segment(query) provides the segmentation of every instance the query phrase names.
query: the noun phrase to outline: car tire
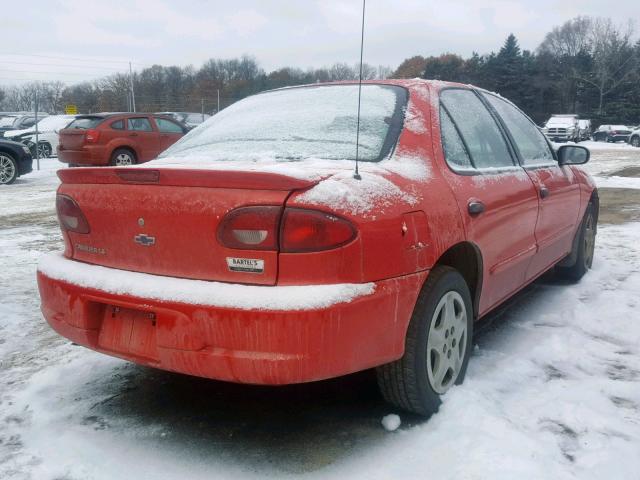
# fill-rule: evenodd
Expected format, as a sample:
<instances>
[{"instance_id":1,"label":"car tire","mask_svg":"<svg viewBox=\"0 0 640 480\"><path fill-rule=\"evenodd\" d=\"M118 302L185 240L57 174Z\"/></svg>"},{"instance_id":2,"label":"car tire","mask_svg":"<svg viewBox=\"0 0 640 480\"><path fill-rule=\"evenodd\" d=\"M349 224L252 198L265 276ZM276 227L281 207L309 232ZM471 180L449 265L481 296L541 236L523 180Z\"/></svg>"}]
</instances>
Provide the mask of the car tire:
<instances>
[{"instance_id":1,"label":"car tire","mask_svg":"<svg viewBox=\"0 0 640 480\"><path fill-rule=\"evenodd\" d=\"M467 283L458 271L448 266L437 266L430 273L420 293L406 335L404 356L397 361L380 366L376 370L379 388L386 401L404 410L421 415L429 416L437 411L441 403L441 396L454 384L461 384L465 375L472 347L473 325L473 312L470 293Z\"/></svg>"},{"instance_id":2,"label":"car tire","mask_svg":"<svg viewBox=\"0 0 640 480\"><path fill-rule=\"evenodd\" d=\"M13 157L7 153L0 152L0 185L4 184L6 185L11 184L17 179L18 175L18 167L17 163Z\"/></svg>"},{"instance_id":3,"label":"car tire","mask_svg":"<svg viewBox=\"0 0 640 480\"><path fill-rule=\"evenodd\" d=\"M569 256L575 258L575 264L568 266L561 266L557 267L557 271L563 277L575 281L579 281L592 266L593 262L595 246L595 239L597 231L597 215L593 204L591 201L587 206L573 250Z\"/></svg>"},{"instance_id":4,"label":"car tire","mask_svg":"<svg viewBox=\"0 0 640 480\"><path fill-rule=\"evenodd\" d=\"M41 142L38 146L37 150L39 158L50 158L52 153L52 149L50 144L46 142Z\"/></svg>"},{"instance_id":5,"label":"car tire","mask_svg":"<svg viewBox=\"0 0 640 480\"><path fill-rule=\"evenodd\" d=\"M635 136L631 138L630 143L632 146L636 147L640 147L640 136Z\"/></svg>"},{"instance_id":6,"label":"car tire","mask_svg":"<svg viewBox=\"0 0 640 480\"><path fill-rule=\"evenodd\" d=\"M127 166L134 165L138 162L134 153L134 152L129 149L125 148L119 148L114 151L111 156L110 163L111 166Z\"/></svg>"}]
</instances>

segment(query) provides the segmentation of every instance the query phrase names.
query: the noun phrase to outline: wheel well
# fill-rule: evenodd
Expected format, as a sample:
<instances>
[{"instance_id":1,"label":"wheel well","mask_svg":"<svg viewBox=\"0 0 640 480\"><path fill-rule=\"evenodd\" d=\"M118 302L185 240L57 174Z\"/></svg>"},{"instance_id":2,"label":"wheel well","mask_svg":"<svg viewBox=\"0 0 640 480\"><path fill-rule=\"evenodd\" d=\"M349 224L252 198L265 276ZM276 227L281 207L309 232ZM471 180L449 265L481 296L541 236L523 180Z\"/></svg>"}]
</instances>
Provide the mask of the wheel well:
<instances>
[{"instance_id":1,"label":"wheel well","mask_svg":"<svg viewBox=\"0 0 640 480\"><path fill-rule=\"evenodd\" d=\"M136 150L128 146L120 146L113 149L109 158L111 160L113 157L114 153L118 150L126 150L130 152L133 156L136 161L137 161L137 155Z\"/></svg>"},{"instance_id":2,"label":"wheel well","mask_svg":"<svg viewBox=\"0 0 640 480\"><path fill-rule=\"evenodd\" d=\"M597 225L599 214L599 197L597 189L594 189L592 193L590 198L590 202L593 206L595 220L595 224Z\"/></svg>"},{"instance_id":3,"label":"wheel well","mask_svg":"<svg viewBox=\"0 0 640 480\"><path fill-rule=\"evenodd\" d=\"M15 156L15 152L13 152L10 150L0 147L0 153L3 153L12 157L13 159Z\"/></svg>"},{"instance_id":4,"label":"wheel well","mask_svg":"<svg viewBox=\"0 0 640 480\"><path fill-rule=\"evenodd\" d=\"M464 278L469 288L473 302L474 318L478 316L480 295L482 288L482 272L483 270L481 253L476 245L469 242L462 242L451 247L442 255L436 263L436 265L447 265L457 270Z\"/></svg>"}]
</instances>

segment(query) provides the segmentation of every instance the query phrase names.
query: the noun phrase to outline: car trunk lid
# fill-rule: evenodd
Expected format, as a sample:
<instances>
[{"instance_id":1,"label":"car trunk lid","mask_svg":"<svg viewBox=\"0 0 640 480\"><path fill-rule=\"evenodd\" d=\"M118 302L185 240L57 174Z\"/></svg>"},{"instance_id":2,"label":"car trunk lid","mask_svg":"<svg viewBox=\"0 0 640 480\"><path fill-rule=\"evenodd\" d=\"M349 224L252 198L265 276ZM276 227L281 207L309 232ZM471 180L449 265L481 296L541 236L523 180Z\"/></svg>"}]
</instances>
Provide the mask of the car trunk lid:
<instances>
[{"instance_id":1,"label":"car trunk lid","mask_svg":"<svg viewBox=\"0 0 640 480\"><path fill-rule=\"evenodd\" d=\"M121 269L175 277L253 284L272 285L276 283L278 270L278 251L233 249L224 247L217 241L217 229L225 215L236 208L255 205L265 205L283 208L290 191L309 187L317 182L278 174L253 171L226 171L183 169L118 168L62 169L58 174L62 181L58 193L72 198L82 211L90 226L90 232L86 234L67 232L73 258L80 261Z\"/></svg>"}]
</instances>

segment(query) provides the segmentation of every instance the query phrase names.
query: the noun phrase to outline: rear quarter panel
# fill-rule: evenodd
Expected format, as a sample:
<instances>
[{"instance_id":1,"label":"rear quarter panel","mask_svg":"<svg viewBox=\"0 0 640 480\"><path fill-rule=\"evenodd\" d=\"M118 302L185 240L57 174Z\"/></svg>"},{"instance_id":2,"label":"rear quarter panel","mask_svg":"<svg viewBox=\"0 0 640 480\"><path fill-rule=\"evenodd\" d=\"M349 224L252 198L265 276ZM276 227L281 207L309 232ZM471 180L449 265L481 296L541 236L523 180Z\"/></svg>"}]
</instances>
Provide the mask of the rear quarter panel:
<instances>
[{"instance_id":1,"label":"rear quarter panel","mask_svg":"<svg viewBox=\"0 0 640 480\"><path fill-rule=\"evenodd\" d=\"M409 96L404 125L392 157L379 163L360 163L361 180L354 180L352 171L341 172L321 182L310 190L294 193L286 204L292 206L314 208L334 212L346 218L356 225L359 235L353 243L338 250L309 254L280 254L279 283L296 283L303 279L326 283L338 271L340 280L366 282L392 278L430 269L448 248L464 240L464 233L459 211L454 196L441 174L442 159L435 158L433 144L440 141L439 136L434 137L431 127L431 93L428 85L421 81L403 83L408 87ZM310 267L302 271L296 267L301 264Z\"/></svg>"}]
</instances>

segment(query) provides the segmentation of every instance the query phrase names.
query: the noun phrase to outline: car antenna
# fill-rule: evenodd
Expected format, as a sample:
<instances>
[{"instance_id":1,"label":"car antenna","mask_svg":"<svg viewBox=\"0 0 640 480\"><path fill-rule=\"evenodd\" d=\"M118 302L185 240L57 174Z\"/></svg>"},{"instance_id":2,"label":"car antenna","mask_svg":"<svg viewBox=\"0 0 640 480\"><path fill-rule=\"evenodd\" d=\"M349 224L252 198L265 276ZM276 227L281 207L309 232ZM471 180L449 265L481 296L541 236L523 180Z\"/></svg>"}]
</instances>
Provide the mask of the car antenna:
<instances>
[{"instance_id":1,"label":"car antenna","mask_svg":"<svg viewBox=\"0 0 640 480\"><path fill-rule=\"evenodd\" d=\"M363 51L364 33L365 11L366 0L363 0L362 13L361 40L360 58L359 73L358 96L357 122L356 135L356 147L355 168L355 172L353 178L360 181L362 177L361 177L359 173L358 163L359 157L359 138L360 122L361 100L362 81L363 61Z\"/></svg>"}]
</instances>

